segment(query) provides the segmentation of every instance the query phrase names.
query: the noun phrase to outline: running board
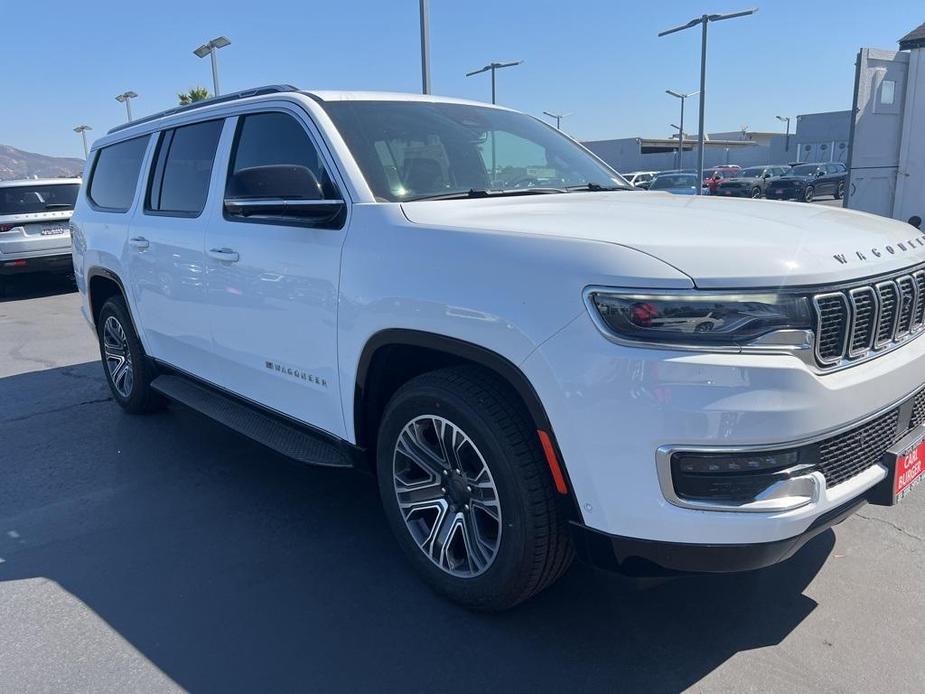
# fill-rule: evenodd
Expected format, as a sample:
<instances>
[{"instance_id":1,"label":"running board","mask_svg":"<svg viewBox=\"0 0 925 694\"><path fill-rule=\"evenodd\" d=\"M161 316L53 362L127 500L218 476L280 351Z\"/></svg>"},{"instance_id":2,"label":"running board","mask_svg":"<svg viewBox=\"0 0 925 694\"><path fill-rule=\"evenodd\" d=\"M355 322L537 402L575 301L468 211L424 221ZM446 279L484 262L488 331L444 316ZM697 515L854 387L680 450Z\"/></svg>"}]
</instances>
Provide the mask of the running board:
<instances>
[{"instance_id":1,"label":"running board","mask_svg":"<svg viewBox=\"0 0 925 694\"><path fill-rule=\"evenodd\" d=\"M152 388L169 399L196 410L223 425L283 455L303 463L332 467L354 467L354 463L344 446L279 418L263 412L256 408L183 376L165 374L156 377L151 383Z\"/></svg>"}]
</instances>

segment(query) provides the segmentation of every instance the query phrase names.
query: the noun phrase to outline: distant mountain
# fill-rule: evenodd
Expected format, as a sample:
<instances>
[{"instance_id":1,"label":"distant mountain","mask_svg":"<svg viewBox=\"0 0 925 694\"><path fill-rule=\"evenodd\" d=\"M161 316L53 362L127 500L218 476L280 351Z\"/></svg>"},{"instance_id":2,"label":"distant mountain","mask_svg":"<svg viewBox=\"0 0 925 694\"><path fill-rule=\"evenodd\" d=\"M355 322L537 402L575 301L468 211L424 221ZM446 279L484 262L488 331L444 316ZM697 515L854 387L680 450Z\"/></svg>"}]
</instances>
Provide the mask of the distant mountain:
<instances>
[{"instance_id":1,"label":"distant mountain","mask_svg":"<svg viewBox=\"0 0 925 694\"><path fill-rule=\"evenodd\" d=\"M0 180L38 177L43 178L76 176L82 172L85 160L77 158L54 157L23 151L7 145L0 145Z\"/></svg>"}]
</instances>

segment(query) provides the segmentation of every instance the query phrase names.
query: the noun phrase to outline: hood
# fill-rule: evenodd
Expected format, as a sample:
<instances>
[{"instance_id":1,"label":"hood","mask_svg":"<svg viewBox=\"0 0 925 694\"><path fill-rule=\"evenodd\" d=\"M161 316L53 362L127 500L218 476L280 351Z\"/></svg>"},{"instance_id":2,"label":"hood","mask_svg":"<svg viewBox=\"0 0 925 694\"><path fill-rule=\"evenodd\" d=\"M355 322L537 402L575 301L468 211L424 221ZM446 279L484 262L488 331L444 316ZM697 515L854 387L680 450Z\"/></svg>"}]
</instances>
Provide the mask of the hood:
<instances>
[{"instance_id":1,"label":"hood","mask_svg":"<svg viewBox=\"0 0 925 694\"><path fill-rule=\"evenodd\" d=\"M786 181L805 182L814 177L810 175L792 175L788 174L788 175L781 176L776 179L778 181Z\"/></svg>"},{"instance_id":2,"label":"hood","mask_svg":"<svg viewBox=\"0 0 925 694\"><path fill-rule=\"evenodd\" d=\"M516 197L412 202L401 204L405 215L410 222L428 226L531 235L548 235L616 244L632 248L655 257L688 275L698 287L723 288L751 287L762 288L840 283L890 272L925 262L925 235L908 224L855 211L814 205L797 205L785 202L630 191L539 195Z\"/></svg>"}]
</instances>

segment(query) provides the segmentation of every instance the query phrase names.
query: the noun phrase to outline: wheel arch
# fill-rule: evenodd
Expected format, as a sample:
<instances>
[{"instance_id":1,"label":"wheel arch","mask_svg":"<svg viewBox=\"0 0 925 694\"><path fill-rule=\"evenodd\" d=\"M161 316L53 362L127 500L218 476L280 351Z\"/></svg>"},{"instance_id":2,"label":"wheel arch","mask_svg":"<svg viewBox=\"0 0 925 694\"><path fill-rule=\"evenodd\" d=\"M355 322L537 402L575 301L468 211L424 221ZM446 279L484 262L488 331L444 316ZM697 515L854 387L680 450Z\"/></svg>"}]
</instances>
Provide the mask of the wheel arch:
<instances>
[{"instance_id":1,"label":"wheel arch","mask_svg":"<svg viewBox=\"0 0 925 694\"><path fill-rule=\"evenodd\" d=\"M505 357L484 347L445 335L409 329L387 329L372 335L364 346L357 366L353 407L354 431L357 445L368 450L375 447L375 433L388 400L401 384L415 376L439 368L467 363L475 364L493 373L509 386L519 398L537 431L538 440L542 443L539 432L545 432L551 443L556 461L560 468L575 512L573 489L549 418L536 390L521 369ZM389 357L398 357L397 364Z\"/></svg>"}]
</instances>

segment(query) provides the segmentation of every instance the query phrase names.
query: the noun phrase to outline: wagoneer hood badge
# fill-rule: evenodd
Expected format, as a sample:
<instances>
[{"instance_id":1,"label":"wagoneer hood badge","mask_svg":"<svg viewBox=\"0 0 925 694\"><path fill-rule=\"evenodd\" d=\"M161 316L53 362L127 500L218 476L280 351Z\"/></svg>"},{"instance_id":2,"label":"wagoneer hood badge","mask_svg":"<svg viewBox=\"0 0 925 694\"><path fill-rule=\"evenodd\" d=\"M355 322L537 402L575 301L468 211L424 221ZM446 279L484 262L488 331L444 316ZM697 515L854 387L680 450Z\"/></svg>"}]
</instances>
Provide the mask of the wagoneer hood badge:
<instances>
[{"instance_id":1,"label":"wagoneer hood badge","mask_svg":"<svg viewBox=\"0 0 925 694\"><path fill-rule=\"evenodd\" d=\"M834 284L892 272L925 262L925 236L919 235L908 224L864 213L801 203L706 197L683 197L660 193L630 191L539 195L490 199L445 200L402 203L402 208L408 220L422 225L551 236L617 244L637 250L661 260L689 276L697 286L706 288L769 287Z\"/></svg>"}]
</instances>

